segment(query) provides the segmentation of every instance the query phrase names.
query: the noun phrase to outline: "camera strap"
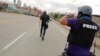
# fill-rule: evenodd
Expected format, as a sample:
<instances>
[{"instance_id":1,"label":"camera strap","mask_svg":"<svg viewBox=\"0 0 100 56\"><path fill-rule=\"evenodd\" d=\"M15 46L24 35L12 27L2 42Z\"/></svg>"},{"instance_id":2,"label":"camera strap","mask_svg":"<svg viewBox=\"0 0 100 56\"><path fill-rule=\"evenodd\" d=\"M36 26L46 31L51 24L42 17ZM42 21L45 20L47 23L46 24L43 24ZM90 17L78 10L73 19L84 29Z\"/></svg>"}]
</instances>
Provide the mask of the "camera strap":
<instances>
[{"instance_id":1,"label":"camera strap","mask_svg":"<svg viewBox=\"0 0 100 56\"><path fill-rule=\"evenodd\" d=\"M95 55L96 48L95 50L96 46L96 37L94 40L94 53L93 51L94 55Z\"/></svg>"}]
</instances>

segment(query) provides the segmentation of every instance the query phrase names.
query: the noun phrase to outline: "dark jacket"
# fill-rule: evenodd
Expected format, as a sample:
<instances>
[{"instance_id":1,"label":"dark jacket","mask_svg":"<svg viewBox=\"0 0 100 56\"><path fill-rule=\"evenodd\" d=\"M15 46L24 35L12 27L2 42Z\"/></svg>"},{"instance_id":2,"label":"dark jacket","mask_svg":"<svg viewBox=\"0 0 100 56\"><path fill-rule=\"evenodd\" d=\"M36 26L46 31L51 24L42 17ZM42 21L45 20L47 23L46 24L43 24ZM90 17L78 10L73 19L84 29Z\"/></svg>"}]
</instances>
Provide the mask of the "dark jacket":
<instances>
[{"instance_id":1,"label":"dark jacket","mask_svg":"<svg viewBox=\"0 0 100 56\"><path fill-rule=\"evenodd\" d=\"M42 19L42 23L44 23L49 22L50 18L49 15L48 15L45 13L43 13L40 18L41 21Z\"/></svg>"}]
</instances>

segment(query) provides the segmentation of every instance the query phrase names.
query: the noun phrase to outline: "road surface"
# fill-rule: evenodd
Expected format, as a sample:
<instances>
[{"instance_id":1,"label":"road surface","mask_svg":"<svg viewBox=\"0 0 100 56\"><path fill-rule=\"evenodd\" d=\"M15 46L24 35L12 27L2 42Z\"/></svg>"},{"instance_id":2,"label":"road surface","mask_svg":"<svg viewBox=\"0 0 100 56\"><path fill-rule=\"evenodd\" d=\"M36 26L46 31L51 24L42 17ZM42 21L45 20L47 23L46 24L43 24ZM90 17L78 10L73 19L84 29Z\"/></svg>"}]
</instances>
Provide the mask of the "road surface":
<instances>
[{"instance_id":1,"label":"road surface","mask_svg":"<svg viewBox=\"0 0 100 56\"><path fill-rule=\"evenodd\" d=\"M52 21L49 22L49 27L46 33L45 40L43 41L41 40L40 33L40 22L38 17L29 16L17 14L4 13L0 13L0 56L57 56L61 54L62 51L63 53L63 49L66 43L66 38L69 32L65 28L61 27L62 26ZM96 49L96 55L99 56L100 50Z\"/></svg>"}]
</instances>

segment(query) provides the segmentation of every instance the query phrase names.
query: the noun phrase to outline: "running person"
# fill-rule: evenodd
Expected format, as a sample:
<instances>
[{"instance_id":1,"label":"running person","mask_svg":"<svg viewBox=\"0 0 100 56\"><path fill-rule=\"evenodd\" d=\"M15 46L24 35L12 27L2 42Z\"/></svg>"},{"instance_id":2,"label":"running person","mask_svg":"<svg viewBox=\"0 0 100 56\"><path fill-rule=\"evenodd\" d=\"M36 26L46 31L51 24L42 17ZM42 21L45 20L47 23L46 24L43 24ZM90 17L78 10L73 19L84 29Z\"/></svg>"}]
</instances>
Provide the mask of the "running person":
<instances>
[{"instance_id":1,"label":"running person","mask_svg":"<svg viewBox=\"0 0 100 56\"><path fill-rule=\"evenodd\" d=\"M48 27L48 23L50 19L49 14L48 16L45 10L42 15L40 17L41 23L40 36L40 38L41 36L43 41L44 39L44 35L45 37L46 30ZM44 33L43 31L44 29Z\"/></svg>"},{"instance_id":2,"label":"running person","mask_svg":"<svg viewBox=\"0 0 100 56\"><path fill-rule=\"evenodd\" d=\"M64 25L71 27L71 29L68 36L68 40L67 40L69 44L68 43L68 47L66 46L64 50L66 51L64 52L70 56L90 56L90 51L94 38L95 34L98 30L98 25L92 21L92 8L89 6L83 6L79 8L78 15L76 18L68 18L67 16L63 16L60 20L60 22L63 26Z\"/></svg>"}]
</instances>

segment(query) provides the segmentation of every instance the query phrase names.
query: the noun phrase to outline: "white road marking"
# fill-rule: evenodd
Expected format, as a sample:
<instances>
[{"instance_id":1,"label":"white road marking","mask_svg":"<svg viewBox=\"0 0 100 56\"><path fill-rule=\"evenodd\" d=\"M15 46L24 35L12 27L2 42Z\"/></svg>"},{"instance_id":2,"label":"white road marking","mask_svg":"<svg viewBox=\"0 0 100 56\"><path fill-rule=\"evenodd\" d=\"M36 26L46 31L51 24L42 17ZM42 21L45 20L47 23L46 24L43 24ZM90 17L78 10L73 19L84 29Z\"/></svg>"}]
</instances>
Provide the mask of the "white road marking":
<instances>
[{"instance_id":1,"label":"white road marking","mask_svg":"<svg viewBox=\"0 0 100 56\"><path fill-rule=\"evenodd\" d=\"M25 32L19 36L14 40L3 48L3 50L5 50L9 48L11 46L22 37L27 33Z\"/></svg>"},{"instance_id":2,"label":"white road marking","mask_svg":"<svg viewBox=\"0 0 100 56\"><path fill-rule=\"evenodd\" d=\"M67 34L63 31L54 23L53 24L59 31L63 33L66 38Z\"/></svg>"}]
</instances>

